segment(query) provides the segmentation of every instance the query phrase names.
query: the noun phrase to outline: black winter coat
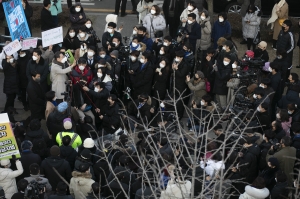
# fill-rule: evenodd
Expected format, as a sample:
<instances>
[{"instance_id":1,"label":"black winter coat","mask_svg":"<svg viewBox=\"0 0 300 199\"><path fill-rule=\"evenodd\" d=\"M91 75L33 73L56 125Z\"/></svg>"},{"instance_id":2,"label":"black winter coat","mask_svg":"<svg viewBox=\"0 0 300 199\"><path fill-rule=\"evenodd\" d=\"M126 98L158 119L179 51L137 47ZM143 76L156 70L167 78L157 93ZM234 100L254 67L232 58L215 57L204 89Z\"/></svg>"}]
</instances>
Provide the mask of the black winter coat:
<instances>
[{"instance_id":1,"label":"black winter coat","mask_svg":"<svg viewBox=\"0 0 300 199\"><path fill-rule=\"evenodd\" d=\"M141 64L137 71L134 75L134 82L133 84L134 92L136 96L143 93L147 93L147 94L151 95L152 82L153 76L153 70L150 62L147 62L141 71Z\"/></svg>"},{"instance_id":2,"label":"black winter coat","mask_svg":"<svg viewBox=\"0 0 300 199\"><path fill-rule=\"evenodd\" d=\"M179 91L179 94L176 90L176 96L179 96L186 88L187 90L187 85L185 81L186 80L186 76L189 74L190 70L190 69L187 63L183 60L182 60L178 66L178 69L176 70L174 70L173 75L175 74L175 81L173 86ZM172 76L171 78L173 78ZM173 82L173 79L172 80Z\"/></svg>"},{"instance_id":3,"label":"black winter coat","mask_svg":"<svg viewBox=\"0 0 300 199\"><path fill-rule=\"evenodd\" d=\"M86 46L95 46L96 48L93 38L87 35L86 36L84 40L80 40L77 35L76 39L75 37L74 40L74 46L76 49L80 48L81 43L84 42L88 45Z\"/></svg>"},{"instance_id":4,"label":"black winter coat","mask_svg":"<svg viewBox=\"0 0 300 199\"><path fill-rule=\"evenodd\" d=\"M189 71L192 75L194 73L195 61L195 56L192 54L189 55L185 57L184 58L185 61L189 67L190 70Z\"/></svg>"},{"instance_id":5,"label":"black winter coat","mask_svg":"<svg viewBox=\"0 0 300 199\"><path fill-rule=\"evenodd\" d=\"M104 112L102 122L103 120L103 127L106 133L111 133L111 134L115 132L120 126L121 122L119 112L119 105L115 102L112 106L108 105L104 108ZM114 128L111 127L113 126Z\"/></svg>"},{"instance_id":6,"label":"black winter coat","mask_svg":"<svg viewBox=\"0 0 300 199\"><path fill-rule=\"evenodd\" d=\"M240 164L238 165L241 165L239 169L242 176L246 178L246 182L250 183L253 182L256 177L258 173L258 164L257 166L258 157L260 153L260 149L257 145L253 145L247 149L240 161Z\"/></svg>"},{"instance_id":7,"label":"black winter coat","mask_svg":"<svg viewBox=\"0 0 300 199\"><path fill-rule=\"evenodd\" d=\"M17 180L23 179L24 177L28 177L30 176L30 172L29 167L31 164L36 163L39 165L41 164L41 160L40 156L36 154L29 150L25 150L21 153L21 157L20 160L22 164L24 170L22 174L19 176L18 176Z\"/></svg>"},{"instance_id":8,"label":"black winter coat","mask_svg":"<svg viewBox=\"0 0 300 199\"><path fill-rule=\"evenodd\" d=\"M213 93L220 95L227 95L228 91L227 82L230 78L231 72L232 74L232 69L231 64L228 64L226 67L223 63L220 65L218 65L218 71L215 71L215 78L213 90Z\"/></svg>"},{"instance_id":9,"label":"black winter coat","mask_svg":"<svg viewBox=\"0 0 300 199\"><path fill-rule=\"evenodd\" d=\"M72 25L70 26L72 27L76 30L74 31L78 31L79 28L85 24L86 20L86 15L85 15L83 7L81 5L81 10L78 12L75 11L75 7L77 6L72 6L70 9L70 15L69 17ZM82 16L81 20L80 17L80 16Z\"/></svg>"},{"instance_id":10,"label":"black winter coat","mask_svg":"<svg viewBox=\"0 0 300 199\"><path fill-rule=\"evenodd\" d=\"M51 195L47 198L50 199L75 199L70 195L63 194L56 192L56 195Z\"/></svg>"},{"instance_id":11,"label":"black winter coat","mask_svg":"<svg viewBox=\"0 0 300 199\"><path fill-rule=\"evenodd\" d=\"M117 180L113 180L110 184L106 185L109 187L105 187L104 191L104 195L106 199L122 199L126 198L125 193L124 195L123 189L127 194L128 192L129 186L126 184L122 182L118 182Z\"/></svg>"},{"instance_id":12,"label":"black winter coat","mask_svg":"<svg viewBox=\"0 0 300 199\"><path fill-rule=\"evenodd\" d=\"M292 116L292 124L296 122L300 122L300 110L297 108L298 109L294 110L293 114L290 115L291 118Z\"/></svg>"},{"instance_id":13,"label":"black winter coat","mask_svg":"<svg viewBox=\"0 0 300 199\"><path fill-rule=\"evenodd\" d=\"M164 67L166 68L161 69L161 75L159 75L159 73L155 71L154 75L153 84L154 89L153 90L153 96L157 98L162 100L165 99L167 87L169 79L170 74L169 73L169 68L168 68ZM158 95L157 93L158 91Z\"/></svg>"},{"instance_id":14,"label":"black winter coat","mask_svg":"<svg viewBox=\"0 0 300 199\"><path fill-rule=\"evenodd\" d=\"M265 49L264 51L258 48L254 50L254 57L256 58L260 58L266 62L270 61L269 60L269 56L267 51Z\"/></svg>"},{"instance_id":15,"label":"black winter coat","mask_svg":"<svg viewBox=\"0 0 300 199\"><path fill-rule=\"evenodd\" d=\"M19 82L19 87L22 88L27 88L28 82L28 78L26 72L27 74L27 66L30 59L30 57L29 52L27 52L25 57L19 57L17 66L18 66L17 70L18 68Z\"/></svg>"},{"instance_id":16,"label":"black winter coat","mask_svg":"<svg viewBox=\"0 0 300 199\"><path fill-rule=\"evenodd\" d=\"M281 73L279 72L275 73L277 74L271 75L270 79L271 81L271 85L270 85L273 89L275 92L273 100L273 103L277 103L280 99L282 95L281 84L282 86Z\"/></svg>"},{"instance_id":17,"label":"black winter coat","mask_svg":"<svg viewBox=\"0 0 300 199\"><path fill-rule=\"evenodd\" d=\"M56 28L56 26L53 21L52 19L51 21L52 17L51 12L45 8L43 7L41 11L41 30L44 31L51 29Z\"/></svg>"},{"instance_id":18,"label":"black winter coat","mask_svg":"<svg viewBox=\"0 0 300 199\"><path fill-rule=\"evenodd\" d=\"M61 147L60 145L60 157L66 160L70 165L72 171L74 170L74 166L76 159L77 155L77 151L72 148L72 146L66 146L62 145Z\"/></svg>"},{"instance_id":19,"label":"black winter coat","mask_svg":"<svg viewBox=\"0 0 300 199\"><path fill-rule=\"evenodd\" d=\"M101 187L101 188L105 186L107 184L106 180L110 172L109 166L107 161L103 159L104 160L100 160L93 165L94 172L96 179L96 181L100 183Z\"/></svg>"},{"instance_id":20,"label":"black winter coat","mask_svg":"<svg viewBox=\"0 0 300 199\"><path fill-rule=\"evenodd\" d=\"M188 26L190 25L186 22L185 29L184 29L187 33L190 36L186 39L188 39L189 44L193 46L193 49L195 49L196 45L198 39L201 39L201 27L195 19L195 21L193 25L192 23L191 31L188 30Z\"/></svg>"},{"instance_id":21,"label":"black winter coat","mask_svg":"<svg viewBox=\"0 0 300 199\"><path fill-rule=\"evenodd\" d=\"M261 171L267 169L268 167L266 160L266 155L267 157L268 152L272 145L270 142L263 141L260 145L261 146L259 146L261 150L259 160L259 170Z\"/></svg>"},{"instance_id":22,"label":"black winter coat","mask_svg":"<svg viewBox=\"0 0 300 199\"><path fill-rule=\"evenodd\" d=\"M89 95L93 97L93 101L96 106L100 109L102 115L102 110L106 107L108 103L107 100L109 95L109 91L105 88L102 88L104 89L99 92L95 92L95 91L90 89L88 92Z\"/></svg>"},{"instance_id":23,"label":"black winter coat","mask_svg":"<svg viewBox=\"0 0 300 199\"><path fill-rule=\"evenodd\" d=\"M289 90L284 97L283 95L282 97L278 102L278 104L277 104L279 108L283 109L287 109L287 105L291 103L295 103L299 108L300 106L300 104L299 93L295 91L291 90Z\"/></svg>"},{"instance_id":24,"label":"black winter coat","mask_svg":"<svg viewBox=\"0 0 300 199\"><path fill-rule=\"evenodd\" d=\"M50 185L51 184L53 192L54 191L56 191L56 187L58 183L58 182L62 181L60 177L54 172L53 168L57 169L56 170L60 175L62 177L68 182L70 182L71 177L72 178L70 165L69 164L67 161L62 158L58 156L59 157L50 156L52 157L49 157L44 160L43 161L40 168L40 173L44 175L49 181Z\"/></svg>"},{"instance_id":25,"label":"black winter coat","mask_svg":"<svg viewBox=\"0 0 300 199\"><path fill-rule=\"evenodd\" d=\"M118 38L120 42L120 46L122 44L123 46L122 41L122 37L121 33L114 31L113 37L112 35L111 37L110 33L106 32L103 33L102 38L102 45L106 50L108 47L107 43L108 41L111 45L112 39L113 38Z\"/></svg>"},{"instance_id":26,"label":"black winter coat","mask_svg":"<svg viewBox=\"0 0 300 199\"><path fill-rule=\"evenodd\" d=\"M291 146L292 146L297 149L296 154L296 156L299 160L300 156L300 135L297 134L293 137Z\"/></svg>"},{"instance_id":27,"label":"black winter coat","mask_svg":"<svg viewBox=\"0 0 300 199\"><path fill-rule=\"evenodd\" d=\"M34 144L37 141L42 139L46 142L44 143L48 143L49 139L49 137L47 133L42 130L44 129L39 129L39 130L27 132L25 136L25 140L29 140L30 141Z\"/></svg>"},{"instance_id":28,"label":"black winter coat","mask_svg":"<svg viewBox=\"0 0 300 199\"><path fill-rule=\"evenodd\" d=\"M75 36L72 38L68 35L64 37L63 41L63 45L68 51L68 49L76 51L75 50L79 47L77 46L76 45L75 39L78 37L75 38ZM73 57L75 53L74 51L73 55Z\"/></svg>"},{"instance_id":29,"label":"black winter coat","mask_svg":"<svg viewBox=\"0 0 300 199\"><path fill-rule=\"evenodd\" d=\"M275 186L272 190L270 194L271 198L274 199L279 199L288 198L289 192L288 186L289 186L287 182L277 182Z\"/></svg>"},{"instance_id":30,"label":"black winter coat","mask_svg":"<svg viewBox=\"0 0 300 199\"><path fill-rule=\"evenodd\" d=\"M279 33L277 43L276 42L277 46L277 49L281 50L279 49L285 50L286 53L288 53L292 52L295 47L295 38L292 32L290 31L284 32L282 29Z\"/></svg>"},{"instance_id":31,"label":"black winter coat","mask_svg":"<svg viewBox=\"0 0 300 199\"><path fill-rule=\"evenodd\" d=\"M146 121L150 122L151 117L151 113L150 112L151 106L149 104L145 103L139 110L140 115L140 119L141 119L141 117L146 124ZM137 107L139 106L139 101L137 100L134 101L129 103L128 106L128 116L130 116L137 117L138 111Z\"/></svg>"},{"instance_id":32,"label":"black winter coat","mask_svg":"<svg viewBox=\"0 0 300 199\"><path fill-rule=\"evenodd\" d=\"M6 59L3 59L2 64L4 75L3 93L8 94L16 94L18 93L18 89L19 81L17 70L17 62L13 67L9 62L8 64Z\"/></svg>"},{"instance_id":33,"label":"black winter coat","mask_svg":"<svg viewBox=\"0 0 300 199\"><path fill-rule=\"evenodd\" d=\"M268 167L264 170L263 170L261 174L259 175L264 178L265 182L265 186L270 190L272 190L276 183L275 179L276 173L279 169L280 168L272 168Z\"/></svg>"},{"instance_id":34,"label":"black winter coat","mask_svg":"<svg viewBox=\"0 0 300 199\"><path fill-rule=\"evenodd\" d=\"M56 108L52 113L50 113L47 119L47 129L49 130L49 134L53 136L52 137L56 138L56 135L60 132L64 131L65 130L63 126L63 120L68 117L68 113L67 112L63 113L59 112Z\"/></svg>"},{"instance_id":35,"label":"black winter coat","mask_svg":"<svg viewBox=\"0 0 300 199\"><path fill-rule=\"evenodd\" d=\"M28 85L27 88L28 99L31 113L31 120L34 119L44 119L45 117L46 101L45 97L45 93L40 84L31 79L31 80Z\"/></svg>"},{"instance_id":36,"label":"black winter coat","mask_svg":"<svg viewBox=\"0 0 300 199\"><path fill-rule=\"evenodd\" d=\"M36 72L40 74L41 77L40 84L45 92L47 92L47 86L48 88L47 81L47 76L49 72L49 66L47 61L42 58L44 57L40 57L38 64L34 61L31 59L29 60L26 71L26 75L28 79L28 81L32 80L31 73L36 71Z\"/></svg>"},{"instance_id":37,"label":"black winter coat","mask_svg":"<svg viewBox=\"0 0 300 199\"><path fill-rule=\"evenodd\" d=\"M174 27L178 27L180 23L180 16L183 11L185 8L185 2L180 0L175 0L174 12L174 16L173 17L169 14L171 2L171 0L165 0L163 4L163 12L165 16L166 20L166 24L174 23Z\"/></svg>"}]
</instances>

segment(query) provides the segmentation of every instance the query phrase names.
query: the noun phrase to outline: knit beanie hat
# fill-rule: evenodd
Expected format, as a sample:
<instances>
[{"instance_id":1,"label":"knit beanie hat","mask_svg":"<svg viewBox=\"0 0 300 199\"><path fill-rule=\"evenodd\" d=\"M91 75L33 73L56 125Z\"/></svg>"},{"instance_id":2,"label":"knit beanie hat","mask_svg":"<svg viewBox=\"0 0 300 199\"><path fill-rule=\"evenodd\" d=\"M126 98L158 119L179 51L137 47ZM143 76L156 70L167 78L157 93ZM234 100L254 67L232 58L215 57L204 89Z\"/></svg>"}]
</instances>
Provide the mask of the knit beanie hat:
<instances>
[{"instance_id":1,"label":"knit beanie hat","mask_svg":"<svg viewBox=\"0 0 300 199\"><path fill-rule=\"evenodd\" d=\"M93 148L95 145L94 140L91 138L86 138L83 143L84 148Z\"/></svg>"},{"instance_id":2,"label":"knit beanie hat","mask_svg":"<svg viewBox=\"0 0 300 199\"><path fill-rule=\"evenodd\" d=\"M10 160L8 159L2 159L1 162L1 166L5 166L9 164L10 162Z\"/></svg>"},{"instance_id":3,"label":"knit beanie hat","mask_svg":"<svg viewBox=\"0 0 300 199\"><path fill-rule=\"evenodd\" d=\"M267 43L264 41L262 41L257 45L261 48L266 49L267 47Z\"/></svg>"},{"instance_id":4,"label":"knit beanie hat","mask_svg":"<svg viewBox=\"0 0 300 199\"><path fill-rule=\"evenodd\" d=\"M64 112L68 107L68 103L66 102L61 102L57 107L58 111L60 112Z\"/></svg>"},{"instance_id":5,"label":"knit beanie hat","mask_svg":"<svg viewBox=\"0 0 300 199\"><path fill-rule=\"evenodd\" d=\"M199 71L197 71L196 74L198 74L199 78L204 79L205 78L203 72Z\"/></svg>"},{"instance_id":6,"label":"knit beanie hat","mask_svg":"<svg viewBox=\"0 0 300 199\"><path fill-rule=\"evenodd\" d=\"M55 145L50 148L50 152L51 156L56 156L60 155L60 148L57 146Z\"/></svg>"},{"instance_id":7,"label":"knit beanie hat","mask_svg":"<svg viewBox=\"0 0 300 199\"><path fill-rule=\"evenodd\" d=\"M110 55L114 55L117 59L118 57L119 52L117 50L113 50L110 54Z\"/></svg>"},{"instance_id":8,"label":"knit beanie hat","mask_svg":"<svg viewBox=\"0 0 300 199\"><path fill-rule=\"evenodd\" d=\"M63 125L66 130L72 129L72 123L70 118L65 118L63 121Z\"/></svg>"},{"instance_id":9,"label":"knit beanie hat","mask_svg":"<svg viewBox=\"0 0 300 199\"><path fill-rule=\"evenodd\" d=\"M21 144L21 149L23 150L27 150L33 147L33 146L32 142L28 140L24 140Z\"/></svg>"},{"instance_id":10,"label":"knit beanie hat","mask_svg":"<svg viewBox=\"0 0 300 199\"><path fill-rule=\"evenodd\" d=\"M89 149L85 149L81 152L80 156L82 156L80 157L86 160L90 159L91 157L91 151Z\"/></svg>"}]
</instances>

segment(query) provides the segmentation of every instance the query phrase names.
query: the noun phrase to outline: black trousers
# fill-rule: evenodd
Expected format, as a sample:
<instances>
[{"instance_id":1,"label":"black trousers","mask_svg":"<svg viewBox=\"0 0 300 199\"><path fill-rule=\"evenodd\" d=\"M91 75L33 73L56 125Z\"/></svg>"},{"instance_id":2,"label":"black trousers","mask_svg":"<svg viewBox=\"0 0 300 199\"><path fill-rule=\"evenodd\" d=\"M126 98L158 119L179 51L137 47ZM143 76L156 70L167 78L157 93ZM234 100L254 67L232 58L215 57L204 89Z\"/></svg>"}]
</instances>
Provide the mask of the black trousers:
<instances>
[{"instance_id":1,"label":"black trousers","mask_svg":"<svg viewBox=\"0 0 300 199\"><path fill-rule=\"evenodd\" d=\"M178 26L179 26L177 22L176 21L175 17L168 17L169 33L169 34L173 39L177 38L177 34Z\"/></svg>"},{"instance_id":2,"label":"black trousers","mask_svg":"<svg viewBox=\"0 0 300 199\"><path fill-rule=\"evenodd\" d=\"M116 0L115 7L115 14L119 15L117 14L119 14L120 4L122 1L121 10L121 15L125 14L126 8L127 0Z\"/></svg>"},{"instance_id":3,"label":"black trousers","mask_svg":"<svg viewBox=\"0 0 300 199\"><path fill-rule=\"evenodd\" d=\"M132 6L132 11L136 11L137 7L137 2L136 1L138 0L131 0Z\"/></svg>"},{"instance_id":4,"label":"black trousers","mask_svg":"<svg viewBox=\"0 0 300 199\"><path fill-rule=\"evenodd\" d=\"M256 45L253 43L253 39L249 38L247 38L247 46L248 50L251 50L251 44L253 48L253 52L254 50Z\"/></svg>"},{"instance_id":5,"label":"black trousers","mask_svg":"<svg viewBox=\"0 0 300 199\"><path fill-rule=\"evenodd\" d=\"M22 88L20 89L21 93L21 101L24 107L28 106L27 96L26 89L27 88Z\"/></svg>"},{"instance_id":6,"label":"black trousers","mask_svg":"<svg viewBox=\"0 0 300 199\"><path fill-rule=\"evenodd\" d=\"M16 97L16 93L12 93L14 94L6 94L6 98L8 98L6 100L5 107L4 111L7 111L8 107L10 107L14 108L14 102Z\"/></svg>"}]
</instances>

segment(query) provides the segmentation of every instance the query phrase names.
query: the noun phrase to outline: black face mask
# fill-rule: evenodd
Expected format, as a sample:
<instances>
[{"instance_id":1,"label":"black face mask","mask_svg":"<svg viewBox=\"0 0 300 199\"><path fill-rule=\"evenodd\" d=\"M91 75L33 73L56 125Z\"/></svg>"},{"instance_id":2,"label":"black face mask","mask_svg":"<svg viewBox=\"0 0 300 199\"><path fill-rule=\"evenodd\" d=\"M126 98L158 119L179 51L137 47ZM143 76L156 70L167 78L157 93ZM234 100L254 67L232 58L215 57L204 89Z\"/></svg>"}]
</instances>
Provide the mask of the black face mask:
<instances>
[{"instance_id":1,"label":"black face mask","mask_svg":"<svg viewBox=\"0 0 300 199\"><path fill-rule=\"evenodd\" d=\"M143 103L144 101L144 99L140 98L138 99L140 103Z\"/></svg>"},{"instance_id":2,"label":"black face mask","mask_svg":"<svg viewBox=\"0 0 300 199\"><path fill-rule=\"evenodd\" d=\"M144 37L144 34L137 34L137 37L142 38Z\"/></svg>"},{"instance_id":3,"label":"black face mask","mask_svg":"<svg viewBox=\"0 0 300 199\"><path fill-rule=\"evenodd\" d=\"M257 50L260 54L262 51L262 49L258 48Z\"/></svg>"}]
</instances>

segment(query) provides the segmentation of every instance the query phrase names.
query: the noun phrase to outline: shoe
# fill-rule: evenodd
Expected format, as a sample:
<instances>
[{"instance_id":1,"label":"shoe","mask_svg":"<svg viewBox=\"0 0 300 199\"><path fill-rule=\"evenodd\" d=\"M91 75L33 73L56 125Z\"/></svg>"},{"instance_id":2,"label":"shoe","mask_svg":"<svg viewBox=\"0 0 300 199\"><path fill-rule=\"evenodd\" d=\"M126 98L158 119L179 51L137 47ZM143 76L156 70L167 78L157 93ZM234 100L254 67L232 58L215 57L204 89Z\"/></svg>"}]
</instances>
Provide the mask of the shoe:
<instances>
[{"instance_id":1,"label":"shoe","mask_svg":"<svg viewBox=\"0 0 300 199\"><path fill-rule=\"evenodd\" d=\"M276 51L277 50L276 47L275 48L272 44L273 51L274 49Z\"/></svg>"},{"instance_id":2,"label":"shoe","mask_svg":"<svg viewBox=\"0 0 300 199\"><path fill-rule=\"evenodd\" d=\"M247 44L247 42L248 41L244 40L239 43L241 44Z\"/></svg>"},{"instance_id":3,"label":"shoe","mask_svg":"<svg viewBox=\"0 0 300 199\"><path fill-rule=\"evenodd\" d=\"M138 12L136 11L131 11L131 14L138 14Z\"/></svg>"},{"instance_id":4,"label":"shoe","mask_svg":"<svg viewBox=\"0 0 300 199\"><path fill-rule=\"evenodd\" d=\"M299 66L296 66L296 68L300 68L300 64Z\"/></svg>"},{"instance_id":5,"label":"shoe","mask_svg":"<svg viewBox=\"0 0 300 199\"><path fill-rule=\"evenodd\" d=\"M120 17L124 17L128 14L126 13L122 14L121 13Z\"/></svg>"}]
</instances>

